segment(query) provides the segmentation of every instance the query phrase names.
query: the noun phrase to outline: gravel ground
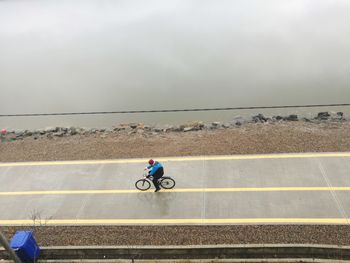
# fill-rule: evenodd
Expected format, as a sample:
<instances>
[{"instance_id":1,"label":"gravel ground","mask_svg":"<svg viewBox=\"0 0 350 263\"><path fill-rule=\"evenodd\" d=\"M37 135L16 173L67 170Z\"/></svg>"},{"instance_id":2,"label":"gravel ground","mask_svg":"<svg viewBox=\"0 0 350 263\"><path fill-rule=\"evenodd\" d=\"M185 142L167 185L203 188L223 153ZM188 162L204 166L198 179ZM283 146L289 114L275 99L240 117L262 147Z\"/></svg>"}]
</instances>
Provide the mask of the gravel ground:
<instances>
[{"instance_id":1,"label":"gravel ground","mask_svg":"<svg viewBox=\"0 0 350 263\"><path fill-rule=\"evenodd\" d=\"M66 137L43 138L36 140L30 137L17 141L0 143L0 162L34 161L69 160L108 159L143 157L178 156L205 155L244 154L271 153L322 152L337 152L350 151L350 121L344 122L327 122L323 123L291 122L248 124L237 128L183 132L173 132L153 134L129 134L125 132L120 132L105 134L78 135Z\"/></svg>"},{"instance_id":2,"label":"gravel ground","mask_svg":"<svg viewBox=\"0 0 350 263\"><path fill-rule=\"evenodd\" d=\"M187 132L175 132L152 134L129 134L121 132L107 134L79 135L52 139L46 138L35 140L29 137L19 141L0 143L0 162L65 160L108 159L142 157L208 155L307 152L337 152L350 151L350 121L344 122L327 122L323 123L291 122L255 124L248 124L236 128ZM286 243L298 243L350 245L350 225L261 225L255 226L251 225L231 226L109 226L93 227L51 227L47 226L35 227L35 233L40 245L46 246L51 245L148 245L233 244ZM8 237L12 236L16 229L24 229L20 227L1 227Z\"/></svg>"},{"instance_id":3,"label":"gravel ground","mask_svg":"<svg viewBox=\"0 0 350 263\"><path fill-rule=\"evenodd\" d=\"M92 245L113 245L117 246L140 245L206 245L229 244L275 244L279 243L290 244L316 244L339 245L350 245L350 225L241 225L232 225L228 226L125 226L107 226L91 227L87 226L75 227L53 227L49 226L33 227L27 227L26 229L33 230L40 246L60 246L71 245L75 246ZM23 227L1 227L3 233L9 238L19 229L23 229Z\"/></svg>"}]
</instances>

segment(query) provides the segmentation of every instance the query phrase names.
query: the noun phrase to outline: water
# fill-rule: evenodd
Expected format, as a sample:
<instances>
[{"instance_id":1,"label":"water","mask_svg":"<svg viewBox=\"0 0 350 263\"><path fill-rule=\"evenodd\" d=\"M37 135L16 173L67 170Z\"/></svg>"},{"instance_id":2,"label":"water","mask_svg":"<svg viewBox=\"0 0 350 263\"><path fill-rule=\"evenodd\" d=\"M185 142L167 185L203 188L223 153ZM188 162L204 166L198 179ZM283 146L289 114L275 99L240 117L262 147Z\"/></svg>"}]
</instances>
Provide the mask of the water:
<instances>
[{"instance_id":1,"label":"water","mask_svg":"<svg viewBox=\"0 0 350 263\"><path fill-rule=\"evenodd\" d=\"M218 1L202 0L120 0L110 1L88 0L35 0L29 1L1 0L0 8L0 114L165 109L283 105L345 103L350 103L350 26L350 0L222 0ZM213 121L227 121L236 116L248 116L262 112L268 115L283 114L313 115L324 110L344 111L346 115L350 115L350 107L344 108L260 111L175 113L159 114L137 114L57 117L0 118L0 128L27 129L56 126L108 127L121 122L143 122L151 124L173 124L196 120Z\"/></svg>"}]
</instances>

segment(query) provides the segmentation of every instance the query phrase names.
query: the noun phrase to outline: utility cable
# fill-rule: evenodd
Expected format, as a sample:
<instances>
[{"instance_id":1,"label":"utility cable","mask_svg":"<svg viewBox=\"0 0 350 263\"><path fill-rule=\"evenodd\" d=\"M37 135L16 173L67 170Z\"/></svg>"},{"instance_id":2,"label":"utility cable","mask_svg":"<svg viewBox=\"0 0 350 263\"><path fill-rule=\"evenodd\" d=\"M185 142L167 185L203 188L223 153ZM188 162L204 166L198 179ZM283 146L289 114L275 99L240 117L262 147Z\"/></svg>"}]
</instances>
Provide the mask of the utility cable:
<instances>
[{"instance_id":1,"label":"utility cable","mask_svg":"<svg viewBox=\"0 0 350 263\"><path fill-rule=\"evenodd\" d=\"M178 109L144 110L134 110L112 111L103 111L81 112L71 112L49 113L30 113L8 114L0 114L0 117L24 117L47 116L55 116L78 115L91 115L114 114L124 114L147 113L160 113L183 112L188 112L211 111L226 111L241 110L264 109L273 109L296 108L305 108L328 107L333 107L350 106L350 103L345 103L341 104L325 104L303 105L290 105L268 106L241 107L233 107L211 108L204 108L182 109Z\"/></svg>"}]
</instances>

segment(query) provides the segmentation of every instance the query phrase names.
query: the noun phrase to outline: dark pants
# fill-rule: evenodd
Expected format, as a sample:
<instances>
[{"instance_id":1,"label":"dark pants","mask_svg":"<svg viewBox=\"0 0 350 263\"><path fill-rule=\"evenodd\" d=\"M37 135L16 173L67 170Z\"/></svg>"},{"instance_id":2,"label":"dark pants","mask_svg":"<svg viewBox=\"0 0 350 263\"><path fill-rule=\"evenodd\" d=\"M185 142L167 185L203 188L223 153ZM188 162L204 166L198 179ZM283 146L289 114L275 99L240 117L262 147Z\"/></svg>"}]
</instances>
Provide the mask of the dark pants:
<instances>
[{"instance_id":1,"label":"dark pants","mask_svg":"<svg viewBox=\"0 0 350 263\"><path fill-rule=\"evenodd\" d=\"M153 176L153 180L152 180L154 185L156 189L160 189L158 181L164 174L164 171L162 167L160 167L155 173Z\"/></svg>"}]
</instances>

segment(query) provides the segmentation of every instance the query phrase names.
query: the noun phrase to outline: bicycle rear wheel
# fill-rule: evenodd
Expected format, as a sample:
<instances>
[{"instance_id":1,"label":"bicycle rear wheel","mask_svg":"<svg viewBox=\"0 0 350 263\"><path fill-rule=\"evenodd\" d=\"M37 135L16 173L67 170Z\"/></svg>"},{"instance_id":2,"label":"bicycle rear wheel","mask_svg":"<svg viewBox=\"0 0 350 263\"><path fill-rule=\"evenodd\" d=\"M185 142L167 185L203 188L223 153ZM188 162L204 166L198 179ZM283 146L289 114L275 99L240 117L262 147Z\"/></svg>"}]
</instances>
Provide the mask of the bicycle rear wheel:
<instances>
[{"instance_id":1,"label":"bicycle rear wheel","mask_svg":"<svg viewBox=\"0 0 350 263\"><path fill-rule=\"evenodd\" d=\"M160 184L162 188L166 189L170 189L174 188L175 184L175 182L172 178L168 177L162 177L161 180Z\"/></svg>"},{"instance_id":2,"label":"bicycle rear wheel","mask_svg":"<svg viewBox=\"0 0 350 263\"><path fill-rule=\"evenodd\" d=\"M151 186L151 184L148 180L144 179L139 179L141 180L136 181L135 186L138 190L144 191L148 190Z\"/></svg>"}]
</instances>

